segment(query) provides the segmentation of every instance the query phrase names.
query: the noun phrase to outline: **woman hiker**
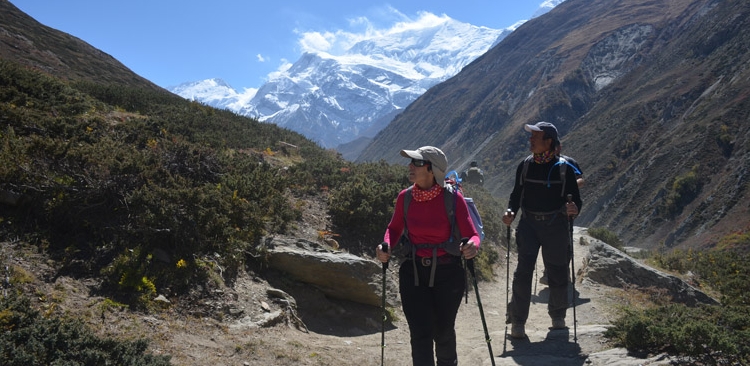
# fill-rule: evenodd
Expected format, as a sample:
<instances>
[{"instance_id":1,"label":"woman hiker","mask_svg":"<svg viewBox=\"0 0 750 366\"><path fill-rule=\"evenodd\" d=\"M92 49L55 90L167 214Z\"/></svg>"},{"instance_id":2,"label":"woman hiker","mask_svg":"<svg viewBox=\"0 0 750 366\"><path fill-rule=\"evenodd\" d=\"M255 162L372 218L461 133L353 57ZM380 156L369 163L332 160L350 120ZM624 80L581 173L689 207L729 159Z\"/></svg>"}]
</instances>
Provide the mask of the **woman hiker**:
<instances>
[{"instance_id":1,"label":"woman hiker","mask_svg":"<svg viewBox=\"0 0 750 366\"><path fill-rule=\"evenodd\" d=\"M401 150L400 155L412 159L408 166L409 180L413 185L399 193L392 218L386 229L383 245L390 246L386 253L379 244L376 249L377 258L384 263L388 261L393 248L401 241L406 259L399 267L399 288L403 310L409 327L413 366L457 365L455 321L466 285L465 272L461 264L461 255L468 260L476 256L480 243L480 238L471 220L468 208L460 191L452 192L446 188L444 176L448 165L446 156L440 149L430 146L423 146L416 150ZM454 200L454 223L452 223L446 210L447 199ZM460 238L469 238L465 245L461 245Z\"/></svg>"}]
</instances>

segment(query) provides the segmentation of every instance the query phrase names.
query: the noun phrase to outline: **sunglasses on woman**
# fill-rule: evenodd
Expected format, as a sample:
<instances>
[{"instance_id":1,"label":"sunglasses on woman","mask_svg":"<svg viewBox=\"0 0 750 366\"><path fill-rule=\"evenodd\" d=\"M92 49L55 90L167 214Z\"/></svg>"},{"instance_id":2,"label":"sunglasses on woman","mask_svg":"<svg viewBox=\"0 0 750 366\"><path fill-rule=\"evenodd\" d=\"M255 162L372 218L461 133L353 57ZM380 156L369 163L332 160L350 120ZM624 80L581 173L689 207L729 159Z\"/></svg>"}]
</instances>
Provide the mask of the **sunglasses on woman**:
<instances>
[{"instance_id":1,"label":"sunglasses on woman","mask_svg":"<svg viewBox=\"0 0 750 366\"><path fill-rule=\"evenodd\" d=\"M422 167L426 165L430 164L430 162L426 160L412 159L411 162L412 165L416 167Z\"/></svg>"}]
</instances>

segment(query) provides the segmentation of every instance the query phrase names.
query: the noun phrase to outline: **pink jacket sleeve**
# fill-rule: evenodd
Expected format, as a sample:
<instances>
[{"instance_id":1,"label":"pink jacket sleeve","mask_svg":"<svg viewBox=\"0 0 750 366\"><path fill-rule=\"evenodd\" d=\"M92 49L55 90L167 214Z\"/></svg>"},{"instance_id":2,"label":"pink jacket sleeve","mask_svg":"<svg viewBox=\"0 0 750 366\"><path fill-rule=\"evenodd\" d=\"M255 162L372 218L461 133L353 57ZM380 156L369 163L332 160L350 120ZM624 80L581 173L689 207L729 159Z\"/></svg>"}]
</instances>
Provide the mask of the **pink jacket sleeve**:
<instances>
[{"instance_id":1,"label":"pink jacket sleeve","mask_svg":"<svg viewBox=\"0 0 750 366\"><path fill-rule=\"evenodd\" d=\"M397 197L393 215L387 227L383 240L388 243L390 248L393 248L398 243L399 239L403 232L405 223L404 218L404 212L403 208L406 189L403 189Z\"/></svg>"}]
</instances>

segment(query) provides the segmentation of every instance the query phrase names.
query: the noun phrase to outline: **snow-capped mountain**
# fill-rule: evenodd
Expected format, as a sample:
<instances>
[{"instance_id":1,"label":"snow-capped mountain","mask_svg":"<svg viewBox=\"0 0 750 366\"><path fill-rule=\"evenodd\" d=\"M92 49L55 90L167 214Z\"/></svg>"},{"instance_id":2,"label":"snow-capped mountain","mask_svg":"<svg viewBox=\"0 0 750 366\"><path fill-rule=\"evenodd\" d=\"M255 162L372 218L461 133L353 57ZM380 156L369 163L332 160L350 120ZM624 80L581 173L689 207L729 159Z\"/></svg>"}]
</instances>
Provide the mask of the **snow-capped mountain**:
<instances>
[{"instance_id":1,"label":"snow-capped mountain","mask_svg":"<svg viewBox=\"0 0 750 366\"><path fill-rule=\"evenodd\" d=\"M542 3L532 17L533 18L535 18L544 14L548 12L554 8L556 6L564 2L566 0L547 0Z\"/></svg>"},{"instance_id":2,"label":"snow-capped mountain","mask_svg":"<svg viewBox=\"0 0 750 366\"><path fill-rule=\"evenodd\" d=\"M505 29L494 29L466 24L443 15L432 27L391 32L356 43L339 55L319 51L305 53L289 69L269 75L268 81L257 90L246 90L240 93L218 78L182 84L169 90L183 97L281 126L298 132L326 147L334 147L354 140L366 133L370 137L384 126L381 118L390 118L408 105L431 87L455 75L464 67L491 48L523 23L523 20ZM541 5L535 16L543 14L564 0L549 0Z\"/></svg>"},{"instance_id":3,"label":"snow-capped mountain","mask_svg":"<svg viewBox=\"0 0 750 366\"><path fill-rule=\"evenodd\" d=\"M170 91L187 99L199 101L217 108L231 110L235 112L242 108L255 96L257 89L246 90L245 93L239 93L222 79L207 79L207 80L183 83L175 87L169 88Z\"/></svg>"}]
</instances>

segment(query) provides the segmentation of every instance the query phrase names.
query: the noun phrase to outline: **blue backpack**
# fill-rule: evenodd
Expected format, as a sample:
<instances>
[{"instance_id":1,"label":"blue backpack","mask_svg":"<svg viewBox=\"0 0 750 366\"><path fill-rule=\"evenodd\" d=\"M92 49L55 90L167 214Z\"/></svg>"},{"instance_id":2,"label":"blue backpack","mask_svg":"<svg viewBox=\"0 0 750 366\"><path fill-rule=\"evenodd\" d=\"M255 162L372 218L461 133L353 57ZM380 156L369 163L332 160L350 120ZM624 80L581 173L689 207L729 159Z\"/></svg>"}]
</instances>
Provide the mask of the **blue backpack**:
<instances>
[{"instance_id":1,"label":"blue backpack","mask_svg":"<svg viewBox=\"0 0 750 366\"><path fill-rule=\"evenodd\" d=\"M475 228L480 237L482 241L485 237L482 221L480 215L473 199L464 196L464 199L467 204L468 210ZM463 192L461 189L461 184L462 180L459 176L455 170L448 172L445 179L453 191L459 191ZM454 225L455 223L455 218L449 214L449 218Z\"/></svg>"}]
</instances>

